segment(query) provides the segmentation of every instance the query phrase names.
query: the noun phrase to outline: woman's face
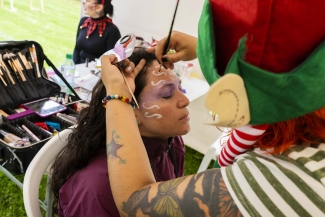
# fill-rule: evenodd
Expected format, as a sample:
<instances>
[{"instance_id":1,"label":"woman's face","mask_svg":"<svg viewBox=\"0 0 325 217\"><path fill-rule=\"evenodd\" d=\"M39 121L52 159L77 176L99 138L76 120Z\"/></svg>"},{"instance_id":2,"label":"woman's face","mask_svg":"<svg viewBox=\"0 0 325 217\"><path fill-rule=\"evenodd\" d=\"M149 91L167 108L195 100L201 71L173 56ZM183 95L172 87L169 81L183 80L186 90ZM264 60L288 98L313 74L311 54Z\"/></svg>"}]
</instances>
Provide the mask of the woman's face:
<instances>
[{"instance_id":1,"label":"woman's face","mask_svg":"<svg viewBox=\"0 0 325 217\"><path fill-rule=\"evenodd\" d=\"M147 83L140 94L139 99L139 109L135 109L135 114L138 121L140 121L139 128L141 135L149 137L160 138L167 138L172 136L183 135L187 134L190 130L189 119L189 112L186 107L189 105L189 101L182 91L181 80L169 69L161 68L159 73L160 64L155 60L152 65L147 70Z\"/></svg>"},{"instance_id":2,"label":"woman's face","mask_svg":"<svg viewBox=\"0 0 325 217\"><path fill-rule=\"evenodd\" d=\"M99 15L96 12L98 5L99 5L96 0L86 0L83 2L84 6L84 12L85 14L90 16L91 17L95 17Z\"/></svg>"}]
</instances>

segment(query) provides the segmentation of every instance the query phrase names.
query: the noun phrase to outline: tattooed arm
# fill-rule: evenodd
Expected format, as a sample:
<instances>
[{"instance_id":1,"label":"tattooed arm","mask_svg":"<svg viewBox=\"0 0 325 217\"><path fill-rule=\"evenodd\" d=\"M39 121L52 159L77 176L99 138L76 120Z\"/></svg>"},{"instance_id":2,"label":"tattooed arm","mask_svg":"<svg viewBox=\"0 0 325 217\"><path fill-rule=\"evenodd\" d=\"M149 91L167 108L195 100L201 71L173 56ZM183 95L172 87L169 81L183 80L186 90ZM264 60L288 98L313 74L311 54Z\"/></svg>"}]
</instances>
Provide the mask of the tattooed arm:
<instances>
[{"instance_id":1,"label":"tattooed arm","mask_svg":"<svg viewBox=\"0 0 325 217\"><path fill-rule=\"evenodd\" d=\"M225 186L221 175L220 170L216 169L207 171L194 175L156 184L141 137L139 133L132 107L128 104L119 100L110 100L106 105L107 154L108 160L108 169L111 186L115 202L120 212L121 216L178 216L241 216ZM111 57L102 58L102 79L105 85L108 95L117 94L131 98L131 94L128 91L121 74L115 66L111 65L110 61L113 61ZM132 76L136 75L139 69L137 67L133 72L135 75L130 74L126 74L128 82L132 82ZM134 83L129 85L134 88Z\"/></svg>"},{"instance_id":2,"label":"tattooed arm","mask_svg":"<svg viewBox=\"0 0 325 217\"><path fill-rule=\"evenodd\" d=\"M130 216L171 216L169 217L187 216L242 216L236 205L232 199L225 185L219 169L213 169L196 175L180 178L164 182L149 186L132 194L132 195L127 202L123 202L122 207L123 215Z\"/></svg>"}]
</instances>

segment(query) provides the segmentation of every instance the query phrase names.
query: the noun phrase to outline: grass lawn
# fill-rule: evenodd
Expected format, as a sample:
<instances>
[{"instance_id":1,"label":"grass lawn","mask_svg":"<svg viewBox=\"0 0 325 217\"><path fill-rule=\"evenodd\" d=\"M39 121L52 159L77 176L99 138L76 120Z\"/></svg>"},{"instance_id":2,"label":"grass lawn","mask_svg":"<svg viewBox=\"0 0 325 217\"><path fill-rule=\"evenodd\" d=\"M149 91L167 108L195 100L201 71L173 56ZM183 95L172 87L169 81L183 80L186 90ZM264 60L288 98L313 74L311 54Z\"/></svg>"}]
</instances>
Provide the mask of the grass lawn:
<instances>
[{"instance_id":1,"label":"grass lawn","mask_svg":"<svg viewBox=\"0 0 325 217\"><path fill-rule=\"evenodd\" d=\"M45 14L41 13L40 8L40 1L34 0L33 3L34 10L29 9L29 1L23 0L14 0L14 6L17 10L17 12L10 11L10 7L9 0L4 0L3 6L0 10L0 41L6 41L15 40L13 41L27 40L36 41L42 46L45 53L54 65L60 65L65 58L65 53L72 53L73 51L76 38L76 32L80 17L80 1L76 0L43 0L44 2Z\"/></svg>"},{"instance_id":2,"label":"grass lawn","mask_svg":"<svg viewBox=\"0 0 325 217\"><path fill-rule=\"evenodd\" d=\"M45 53L54 65L60 65L65 58L65 53L73 53L77 27L79 21L80 11L80 2L77 0L44 0L45 13L41 14L39 1L33 1L33 6L36 10L29 10L29 1L23 0L14 0L14 7L18 10L14 12L10 10L9 0L6 0L0 11L0 41L12 41L29 40L38 42L42 46ZM26 216L23 203L23 197L22 190L8 179L5 175L0 172L0 217L17 217ZM185 162L185 175L196 174L203 155L188 147ZM45 183L45 176L42 182L40 195L44 195ZM17 175L16 178L23 182L24 175ZM210 169L214 163L211 161Z\"/></svg>"}]
</instances>

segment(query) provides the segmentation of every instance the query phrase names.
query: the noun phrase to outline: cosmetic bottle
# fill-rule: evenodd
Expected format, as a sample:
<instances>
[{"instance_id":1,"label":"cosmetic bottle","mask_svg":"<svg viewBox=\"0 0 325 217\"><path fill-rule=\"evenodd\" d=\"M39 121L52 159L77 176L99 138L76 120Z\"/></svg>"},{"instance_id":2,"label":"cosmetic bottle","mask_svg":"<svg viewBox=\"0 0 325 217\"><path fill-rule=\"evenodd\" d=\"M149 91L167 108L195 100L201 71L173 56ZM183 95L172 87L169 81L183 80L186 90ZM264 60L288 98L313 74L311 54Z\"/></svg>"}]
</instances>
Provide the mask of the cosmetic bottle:
<instances>
[{"instance_id":1,"label":"cosmetic bottle","mask_svg":"<svg viewBox=\"0 0 325 217\"><path fill-rule=\"evenodd\" d=\"M75 65L73 61L73 54L66 54L66 58L64 62L62 63L61 68L61 72L66 81L70 84L73 89L74 87L74 79L75 69ZM73 93L61 79L61 90L66 93L71 94Z\"/></svg>"},{"instance_id":2,"label":"cosmetic bottle","mask_svg":"<svg viewBox=\"0 0 325 217\"><path fill-rule=\"evenodd\" d=\"M19 137L13 134L7 132L3 130L0 130L0 139L4 140L7 143L12 146L21 146L23 143L22 139Z\"/></svg>"}]
</instances>

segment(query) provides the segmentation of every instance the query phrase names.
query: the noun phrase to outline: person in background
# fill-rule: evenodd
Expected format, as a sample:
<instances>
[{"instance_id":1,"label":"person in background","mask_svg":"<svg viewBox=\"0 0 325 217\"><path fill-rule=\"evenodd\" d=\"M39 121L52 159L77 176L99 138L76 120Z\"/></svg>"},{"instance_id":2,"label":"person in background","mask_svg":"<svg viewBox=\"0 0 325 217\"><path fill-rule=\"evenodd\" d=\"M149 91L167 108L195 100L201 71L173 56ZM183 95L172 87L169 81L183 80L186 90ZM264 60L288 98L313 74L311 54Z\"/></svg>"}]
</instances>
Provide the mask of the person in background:
<instances>
[{"instance_id":1,"label":"person in background","mask_svg":"<svg viewBox=\"0 0 325 217\"><path fill-rule=\"evenodd\" d=\"M81 111L78 125L69 136L68 143L60 153L53 164L52 189L58 202L58 210L59 216L75 216L82 217L97 216L120 216L114 202L107 172L106 149L105 111L102 100L106 95L106 90L101 79L92 91L92 99L89 106ZM146 52L144 48L137 48L129 59L137 65L142 59L146 60L146 64L136 82L137 87L134 94L140 106L132 112L136 119L136 123L147 153L144 157L150 161L150 166L156 181L164 181L183 176L184 170L185 147L181 135L185 135L190 130L188 112L187 108L189 101L182 91L180 80L170 69L163 69L159 72L159 64L154 55ZM118 154L114 156L122 164L126 163ZM119 143L110 152L118 153ZM117 140L118 136L114 135ZM141 176L141 172L137 175Z\"/></svg>"},{"instance_id":2,"label":"person in background","mask_svg":"<svg viewBox=\"0 0 325 217\"><path fill-rule=\"evenodd\" d=\"M90 17L82 17L79 23L77 32L76 43L73 54L73 60L75 64L85 63L87 58L89 62L95 60L95 58L99 58L102 54L111 49L114 48L115 43L121 38L120 32L117 26L113 24L112 20L113 14L113 5L111 4L111 0L85 0L84 5L84 13Z\"/></svg>"}]
</instances>

